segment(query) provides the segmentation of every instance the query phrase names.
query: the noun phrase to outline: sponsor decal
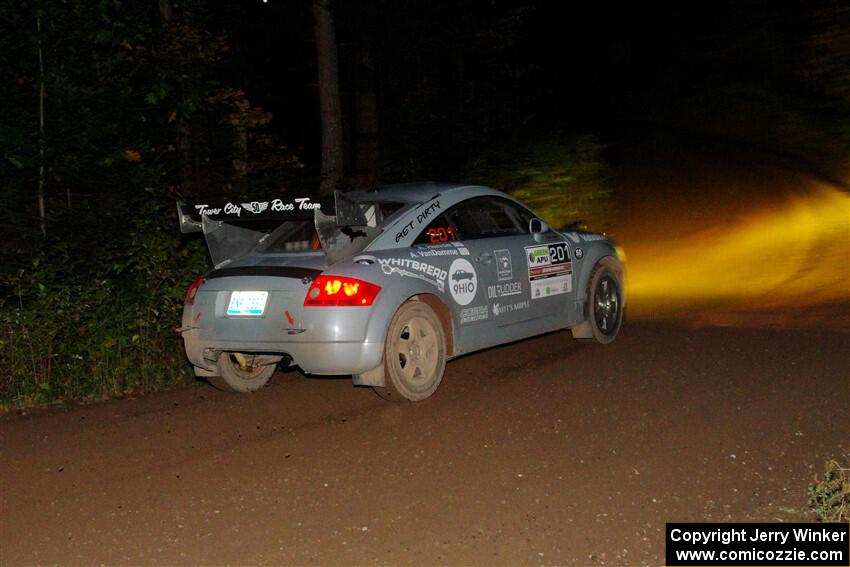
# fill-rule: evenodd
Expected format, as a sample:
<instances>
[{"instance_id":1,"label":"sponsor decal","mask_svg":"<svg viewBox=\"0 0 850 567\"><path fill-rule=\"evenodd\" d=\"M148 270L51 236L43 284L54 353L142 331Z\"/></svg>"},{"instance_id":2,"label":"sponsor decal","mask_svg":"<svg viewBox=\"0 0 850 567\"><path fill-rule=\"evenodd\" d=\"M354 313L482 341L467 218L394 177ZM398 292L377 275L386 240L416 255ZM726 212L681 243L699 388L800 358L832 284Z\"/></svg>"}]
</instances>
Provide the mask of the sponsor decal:
<instances>
[{"instance_id":1,"label":"sponsor decal","mask_svg":"<svg viewBox=\"0 0 850 567\"><path fill-rule=\"evenodd\" d=\"M493 303L492 310L493 314L497 317L501 315L524 309L530 308L530 300L526 299L526 300L508 304Z\"/></svg>"},{"instance_id":2,"label":"sponsor decal","mask_svg":"<svg viewBox=\"0 0 850 567\"><path fill-rule=\"evenodd\" d=\"M411 249L410 254L412 258L421 257L452 256L457 256L461 254L456 247L445 244L435 244L437 245L417 246Z\"/></svg>"},{"instance_id":3,"label":"sponsor decal","mask_svg":"<svg viewBox=\"0 0 850 567\"><path fill-rule=\"evenodd\" d=\"M590 242L604 240L608 240L605 236L592 233L578 232L568 232L563 234L576 244L582 241L586 242Z\"/></svg>"},{"instance_id":4,"label":"sponsor decal","mask_svg":"<svg viewBox=\"0 0 850 567\"><path fill-rule=\"evenodd\" d=\"M302 197L286 201L279 199L275 199L271 201L255 201L243 203L233 203L229 202L220 207L211 207L207 204L197 204L193 206L201 216L217 216L222 214L241 218L241 214L243 211L254 215L262 213L268 209L275 212L283 212L299 210L312 210L321 208L321 204L317 202L312 202L309 197Z\"/></svg>"},{"instance_id":5,"label":"sponsor decal","mask_svg":"<svg viewBox=\"0 0 850 567\"><path fill-rule=\"evenodd\" d=\"M466 308L460 310L460 320L461 324L465 324L488 319L489 315L486 305L479 306L475 306Z\"/></svg>"},{"instance_id":6,"label":"sponsor decal","mask_svg":"<svg viewBox=\"0 0 850 567\"><path fill-rule=\"evenodd\" d=\"M411 277L425 281L434 286L441 292L445 292L445 281L447 277L447 271L431 264L416 260L404 258L391 258L387 259L379 259L381 266L382 272L387 275L396 274L406 277Z\"/></svg>"},{"instance_id":7,"label":"sponsor decal","mask_svg":"<svg viewBox=\"0 0 850 567\"><path fill-rule=\"evenodd\" d=\"M506 249L494 250L497 263L497 273L498 281L504 281L511 280L513 277L511 257L510 251Z\"/></svg>"},{"instance_id":8,"label":"sponsor decal","mask_svg":"<svg viewBox=\"0 0 850 567\"><path fill-rule=\"evenodd\" d=\"M526 247L529 267L541 265L547 265L549 262L549 251L548 246L539 246L535 247Z\"/></svg>"},{"instance_id":9,"label":"sponsor decal","mask_svg":"<svg viewBox=\"0 0 850 567\"><path fill-rule=\"evenodd\" d=\"M408 222L402 229L395 233L395 241L397 242L409 234L413 229L413 221Z\"/></svg>"},{"instance_id":10,"label":"sponsor decal","mask_svg":"<svg viewBox=\"0 0 850 567\"><path fill-rule=\"evenodd\" d=\"M258 214L262 212L268 208L268 202L260 202L255 201L248 203L241 203L242 209L246 211L254 214Z\"/></svg>"},{"instance_id":11,"label":"sponsor decal","mask_svg":"<svg viewBox=\"0 0 850 567\"><path fill-rule=\"evenodd\" d=\"M297 198L290 202L285 202L280 199L273 200L271 204L271 210L276 211L307 210L321 209L321 204L317 203L311 202L309 198Z\"/></svg>"},{"instance_id":12,"label":"sponsor decal","mask_svg":"<svg viewBox=\"0 0 850 567\"><path fill-rule=\"evenodd\" d=\"M576 247L574 253L576 259L581 259L583 256L583 249Z\"/></svg>"},{"instance_id":13,"label":"sponsor decal","mask_svg":"<svg viewBox=\"0 0 850 567\"><path fill-rule=\"evenodd\" d=\"M416 218L417 224L422 224L424 221L429 220L436 215L436 211L440 210L440 204L439 200L433 202L418 213Z\"/></svg>"},{"instance_id":14,"label":"sponsor decal","mask_svg":"<svg viewBox=\"0 0 850 567\"><path fill-rule=\"evenodd\" d=\"M545 245L538 245L525 247L529 270L541 267L569 265L570 263L569 251L565 242L559 242Z\"/></svg>"},{"instance_id":15,"label":"sponsor decal","mask_svg":"<svg viewBox=\"0 0 850 567\"><path fill-rule=\"evenodd\" d=\"M541 282L531 282L532 299L537 299L560 294L568 293L572 291L571 276L558 276Z\"/></svg>"},{"instance_id":16,"label":"sponsor decal","mask_svg":"<svg viewBox=\"0 0 850 567\"><path fill-rule=\"evenodd\" d=\"M402 229L398 231L395 237L395 242L398 243L401 239L405 237L409 234L413 227L413 221L408 222Z\"/></svg>"},{"instance_id":17,"label":"sponsor decal","mask_svg":"<svg viewBox=\"0 0 850 567\"><path fill-rule=\"evenodd\" d=\"M395 242L397 243L402 239L406 237L414 230L414 226L418 227L425 221L430 221L432 217L436 215L440 208L440 202L438 200L431 203L418 212L416 218L407 223L399 230L395 236Z\"/></svg>"},{"instance_id":18,"label":"sponsor decal","mask_svg":"<svg viewBox=\"0 0 850 567\"><path fill-rule=\"evenodd\" d=\"M476 273L474 268L470 262L463 258L457 258L452 263L449 269L448 276L448 283L450 292L454 300L460 305L467 305L473 301L476 295L478 282Z\"/></svg>"},{"instance_id":19,"label":"sponsor decal","mask_svg":"<svg viewBox=\"0 0 850 567\"><path fill-rule=\"evenodd\" d=\"M197 204L193 206L198 212L201 216L208 215L217 215L222 212L222 208L212 208L207 204ZM231 205L231 203L227 203L226 207ZM240 214L242 209L239 209Z\"/></svg>"},{"instance_id":20,"label":"sponsor decal","mask_svg":"<svg viewBox=\"0 0 850 567\"><path fill-rule=\"evenodd\" d=\"M529 281L532 299L536 299L572 292L572 266L567 245L564 241L556 243L525 247Z\"/></svg>"},{"instance_id":21,"label":"sponsor decal","mask_svg":"<svg viewBox=\"0 0 850 567\"><path fill-rule=\"evenodd\" d=\"M469 255L469 251L462 242L451 242L450 244L456 247L459 251L462 256L467 256Z\"/></svg>"},{"instance_id":22,"label":"sponsor decal","mask_svg":"<svg viewBox=\"0 0 850 567\"><path fill-rule=\"evenodd\" d=\"M413 251L410 251L410 258L429 257L452 256L457 256L460 254L455 250L417 250Z\"/></svg>"},{"instance_id":23,"label":"sponsor decal","mask_svg":"<svg viewBox=\"0 0 850 567\"><path fill-rule=\"evenodd\" d=\"M493 299L508 296L517 295L522 293L522 281L517 281L501 284L491 285L487 287L488 298Z\"/></svg>"},{"instance_id":24,"label":"sponsor decal","mask_svg":"<svg viewBox=\"0 0 850 567\"><path fill-rule=\"evenodd\" d=\"M465 256L469 255L468 249L461 243L450 242L452 243L444 243L420 246L414 246L409 253L411 258L449 256Z\"/></svg>"}]
</instances>

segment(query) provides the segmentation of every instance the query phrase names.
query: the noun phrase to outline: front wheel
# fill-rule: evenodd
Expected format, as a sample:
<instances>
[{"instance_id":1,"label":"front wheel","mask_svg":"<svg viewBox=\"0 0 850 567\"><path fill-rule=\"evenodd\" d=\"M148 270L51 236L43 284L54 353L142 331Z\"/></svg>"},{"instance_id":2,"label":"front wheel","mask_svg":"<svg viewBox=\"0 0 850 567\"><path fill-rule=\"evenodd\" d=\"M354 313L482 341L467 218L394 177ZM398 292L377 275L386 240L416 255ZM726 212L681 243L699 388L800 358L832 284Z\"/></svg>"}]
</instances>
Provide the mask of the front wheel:
<instances>
[{"instance_id":1,"label":"front wheel","mask_svg":"<svg viewBox=\"0 0 850 567\"><path fill-rule=\"evenodd\" d=\"M620 279L613 269L605 263L599 263L594 269L588 287L588 322L591 326L593 337L597 342L604 344L611 343L619 333L623 318L623 301L622 288Z\"/></svg>"},{"instance_id":2,"label":"front wheel","mask_svg":"<svg viewBox=\"0 0 850 567\"><path fill-rule=\"evenodd\" d=\"M221 352L218 361L218 376L212 376L208 377L209 382L217 388L225 391L243 393L252 392L266 385L276 370L280 357L246 354L231 352Z\"/></svg>"},{"instance_id":3,"label":"front wheel","mask_svg":"<svg viewBox=\"0 0 850 567\"><path fill-rule=\"evenodd\" d=\"M400 307L390 323L385 344L384 362L385 366L385 387L375 387L375 391L383 398L395 401L421 401L432 395L439 385L444 373L446 361L446 342L445 333L439 319L435 313L427 304L416 301L409 301Z\"/></svg>"}]
</instances>

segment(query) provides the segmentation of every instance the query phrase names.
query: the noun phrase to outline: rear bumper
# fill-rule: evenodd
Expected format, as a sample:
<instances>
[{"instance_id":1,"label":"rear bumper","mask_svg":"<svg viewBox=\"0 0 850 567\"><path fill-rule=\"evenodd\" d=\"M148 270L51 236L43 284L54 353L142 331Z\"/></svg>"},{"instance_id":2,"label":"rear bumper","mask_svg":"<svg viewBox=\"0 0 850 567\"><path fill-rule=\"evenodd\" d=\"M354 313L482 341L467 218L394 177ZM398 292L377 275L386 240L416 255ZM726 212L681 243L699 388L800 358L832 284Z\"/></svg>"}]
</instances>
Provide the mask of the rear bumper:
<instances>
[{"instance_id":1,"label":"rear bumper","mask_svg":"<svg viewBox=\"0 0 850 567\"><path fill-rule=\"evenodd\" d=\"M289 356L305 373L321 375L335 375L363 373L380 365L383 355L384 343L360 341L256 341L219 341L202 339L199 329L190 329L182 333L184 341L187 357L194 366L209 371L216 371L216 361L219 353L223 351L251 353L274 353Z\"/></svg>"}]
</instances>

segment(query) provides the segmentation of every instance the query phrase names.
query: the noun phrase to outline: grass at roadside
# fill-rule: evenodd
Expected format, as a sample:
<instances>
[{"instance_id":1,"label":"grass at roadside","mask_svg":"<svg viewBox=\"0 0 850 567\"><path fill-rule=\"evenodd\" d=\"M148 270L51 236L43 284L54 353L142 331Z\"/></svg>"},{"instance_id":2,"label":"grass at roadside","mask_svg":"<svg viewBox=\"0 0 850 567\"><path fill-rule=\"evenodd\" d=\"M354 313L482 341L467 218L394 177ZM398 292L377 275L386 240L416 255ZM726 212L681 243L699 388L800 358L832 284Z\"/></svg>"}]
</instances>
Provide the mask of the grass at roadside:
<instances>
[{"instance_id":1,"label":"grass at roadside","mask_svg":"<svg viewBox=\"0 0 850 567\"><path fill-rule=\"evenodd\" d=\"M841 467L837 461L833 460L826 463L823 476L816 476L813 482L808 486L809 506L818 521L823 522L850 522L850 467Z\"/></svg>"},{"instance_id":2,"label":"grass at roadside","mask_svg":"<svg viewBox=\"0 0 850 567\"><path fill-rule=\"evenodd\" d=\"M187 383L193 379L174 329L178 325L185 287L193 276L206 270L206 252L201 241L181 241L169 196L148 194L144 198L127 203L117 200L108 207L79 205L64 221L53 224L48 243L28 248L25 241L0 273L0 364L5 369L0 379L0 412L70 400L90 400Z\"/></svg>"}]
</instances>

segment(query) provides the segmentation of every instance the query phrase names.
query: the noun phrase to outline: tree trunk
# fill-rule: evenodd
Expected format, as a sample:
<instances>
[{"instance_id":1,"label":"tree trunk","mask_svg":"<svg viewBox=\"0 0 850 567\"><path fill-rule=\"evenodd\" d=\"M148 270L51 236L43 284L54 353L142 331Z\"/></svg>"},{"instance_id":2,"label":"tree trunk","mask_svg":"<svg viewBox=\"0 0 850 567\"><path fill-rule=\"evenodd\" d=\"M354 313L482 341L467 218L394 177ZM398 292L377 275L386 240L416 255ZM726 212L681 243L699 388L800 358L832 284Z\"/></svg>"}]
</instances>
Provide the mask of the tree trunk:
<instances>
[{"instance_id":1,"label":"tree trunk","mask_svg":"<svg viewBox=\"0 0 850 567\"><path fill-rule=\"evenodd\" d=\"M234 181L238 183L245 177L248 169L248 136L247 115L250 110L250 105L246 97L242 96L237 98L234 102L234 109L230 116L230 122L233 129L232 156L232 163L234 174Z\"/></svg>"},{"instance_id":2,"label":"tree trunk","mask_svg":"<svg viewBox=\"0 0 850 567\"><path fill-rule=\"evenodd\" d=\"M173 10L171 4L171 0L159 0L159 9L162 23L166 23L171 22L173 14Z\"/></svg>"},{"instance_id":3,"label":"tree trunk","mask_svg":"<svg viewBox=\"0 0 850 567\"><path fill-rule=\"evenodd\" d=\"M38 48L39 78L39 153L38 186L37 195L40 219L40 226L43 238L47 238L46 229L46 219L44 199L44 171L45 151L44 128L44 114L45 84L43 60L41 32L41 18L40 14L37 18Z\"/></svg>"},{"instance_id":4,"label":"tree trunk","mask_svg":"<svg viewBox=\"0 0 850 567\"><path fill-rule=\"evenodd\" d=\"M357 54L355 109L356 134L355 147L355 167L361 185L373 185L377 178L378 146L378 115L374 63L370 51L366 45L360 45Z\"/></svg>"},{"instance_id":5,"label":"tree trunk","mask_svg":"<svg viewBox=\"0 0 850 567\"><path fill-rule=\"evenodd\" d=\"M318 83L322 136L322 148L320 194L331 194L343 176L341 110L338 77L338 59L334 19L329 0L313 0L313 12L315 20L315 32L317 55Z\"/></svg>"},{"instance_id":6,"label":"tree trunk","mask_svg":"<svg viewBox=\"0 0 850 567\"><path fill-rule=\"evenodd\" d=\"M192 195L195 193L194 174L194 170L192 160L192 132L191 127L188 122L184 117L178 115L175 120L176 124L176 143L179 153L179 175L181 188L184 195ZM171 0L158 0L159 9L162 25L167 28L173 22L173 11Z\"/></svg>"}]
</instances>

